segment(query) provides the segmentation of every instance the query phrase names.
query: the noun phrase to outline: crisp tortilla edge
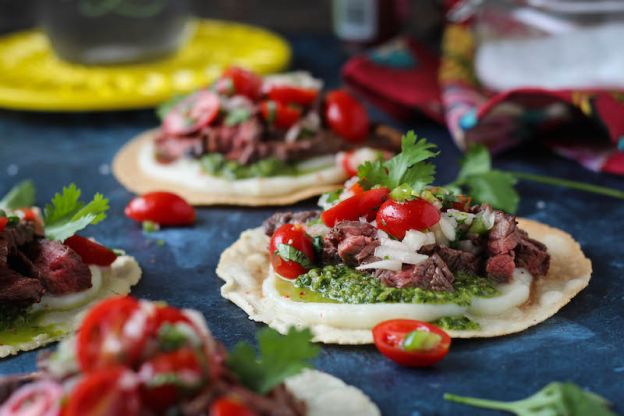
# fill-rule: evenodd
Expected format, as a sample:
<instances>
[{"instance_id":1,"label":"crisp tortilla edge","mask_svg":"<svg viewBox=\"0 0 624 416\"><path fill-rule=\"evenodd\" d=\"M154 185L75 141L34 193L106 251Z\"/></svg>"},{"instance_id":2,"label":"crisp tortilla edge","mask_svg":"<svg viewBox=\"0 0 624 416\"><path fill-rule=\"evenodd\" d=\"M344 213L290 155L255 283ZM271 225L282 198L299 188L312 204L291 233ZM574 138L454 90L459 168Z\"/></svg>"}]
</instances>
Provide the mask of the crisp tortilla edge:
<instances>
[{"instance_id":1,"label":"crisp tortilla edge","mask_svg":"<svg viewBox=\"0 0 624 416\"><path fill-rule=\"evenodd\" d=\"M106 284L100 289L92 300L79 307L63 311L45 312L42 318L46 321L53 320L58 326L52 335L44 333L36 335L31 339L14 345L0 345L0 359L14 355L19 353L36 349L62 339L71 334L78 326L85 312L96 303L108 297L126 295L130 293L132 287L138 283L142 274L141 268L135 258L131 256L124 255L118 257L109 268L102 268L102 274L109 273Z\"/></svg>"},{"instance_id":2,"label":"crisp tortilla edge","mask_svg":"<svg viewBox=\"0 0 624 416\"><path fill-rule=\"evenodd\" d=\"M577 242L567 232L527 219L518 219L519 227L528 232L529 236L546 244L551 255L551 267L548 275L540 279L533 285L531 299L502 319L478 320L482 327L474 331L447 331L454 338L494 337L520 332L551 317L564 306L589 283L592 269L591 262L586 258ZM240 239L222 253L217 269L217 275L226 282L221 289L222 296L230 300L245 311L252 320L266 323L281 332L287 331L288 327L297 324L287 319L282 319L263 308L262 280L268 275L268 253L266 249L267 237L261 238L262 230L258 228L242 232ZM342 344L372 344L372 335L370 330L338 328L325 325L315 324L310 327L315 336L315 341ZM301 323L297 326L305 326Z\"/></svg>"},{"instance_id":3,"label":"crisp tortilla edge","mask_svg":"<svg viewBox=\"0 0 624 416\"><path fill-rule=\"evenodd\" d=\"M141 194L152 191L173 191L188 201L191 205L236 205L247 206L288 205L328 192L338 189L342 186L342 181L338 184L308 187L285 195L264 197L220 194L199 192L195 189L176 184L166 183L151 177L142 170L138 163L140 152L145 142L153 140L158 130L154 129L142 133L125 144L114 157L112 168L113 173L117 180L129 191L137 194Z\"/></svg>"}]
</instances>

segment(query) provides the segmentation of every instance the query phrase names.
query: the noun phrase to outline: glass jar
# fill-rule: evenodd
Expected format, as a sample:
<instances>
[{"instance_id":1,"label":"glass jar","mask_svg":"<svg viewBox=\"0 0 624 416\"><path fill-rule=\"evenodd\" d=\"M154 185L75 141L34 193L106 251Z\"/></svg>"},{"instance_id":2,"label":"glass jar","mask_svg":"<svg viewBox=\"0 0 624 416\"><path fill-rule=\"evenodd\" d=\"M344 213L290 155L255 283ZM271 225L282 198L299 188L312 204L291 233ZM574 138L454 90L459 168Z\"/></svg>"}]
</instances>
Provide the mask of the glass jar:
<instances>
[{"instance_id":1,"label":"glass jar","mask_svg":"<svg viewBox=\"0 0 624 416\"><path fill-rule=\"evenodd\" d=\"M189 0L40 0L38 6L39 22L49 39L56 54L63 59L77 63L90 65L113 64L124 64L161 58L176 51L191 33Z\"/></svg>"},{"instance_id":2,"label":"glass jar","mask_svg":"<svg viewBox=\"0 0 624 416\"><path fill-rule=\"evenodd\" d=\"M475 59L475 72L481 83L488 88L497 91L522 87L538 87L552 89L571 89L624 88L624 56L621 52L622 39L624 39L624 1L604 0L587 1L581 0L487 0L470 2L474 6L474 27L477 44Z\"/></svg>"}]
</instances>

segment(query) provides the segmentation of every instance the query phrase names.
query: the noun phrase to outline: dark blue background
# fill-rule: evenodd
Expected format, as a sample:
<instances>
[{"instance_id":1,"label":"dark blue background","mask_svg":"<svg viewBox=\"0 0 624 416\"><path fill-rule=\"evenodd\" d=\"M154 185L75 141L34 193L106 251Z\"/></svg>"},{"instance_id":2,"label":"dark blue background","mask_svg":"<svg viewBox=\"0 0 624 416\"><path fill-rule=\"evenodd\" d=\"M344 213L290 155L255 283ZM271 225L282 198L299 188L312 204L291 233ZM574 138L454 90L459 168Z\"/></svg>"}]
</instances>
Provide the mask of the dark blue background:
<instances>
[{"instance_id":1,"label":"dark blue background","mask_svg":"<svg viewBox=\"0 0 624 416\"><path fill-rule=\"evenodd\" d=\"M519 399L532 393L552 380L571 380L608 398L617 404L616 410L624 412L621 400L624 396L624 266L622 238L624 206L623 201L522 181L517 187L522 197L519 214L566 230L576 238L593 262L594 273L589 287L553 318L518 335L482 340L456 340L448 357L433 369L422 370L401 368L381 357L373 347L353 347L325 346L316 363L317 367L359 387L372 397L386 415L450 415L495 414L444 402L441 395L446 392L503 400ZM33 178L38 188L38 202L45 203L60 187L74 181L89 198L95 192L103 192L111 201L110 216L104 223L89 229L88 233L107 245L124 249L136 257L143 267L144 277L132 294L149 299L163 299L177 306L195 308L203 312L216 336L230 347L238 340L252 340L259 325L248 320L243 311L219 296L220 280L214 275L219 255L245 229L259 225L275 208L212 207L199 209L197 226L184 229L168 229L149 235L143 234L139 226L123 216L123 208L132 196L120 186L109 172L110 162L122 144L145 129L154 127L157 122L151 111L98 114L42 114L0 111L0 195L20 179ZM622 179L585 170L573 162L557 157L536 143L501 155L495 162L496 168L544 173L623 189ZM308 70L325 80L330 87L338 84L339 69L344 58L332 37L304 36L292 38L294 53L293 67ZM423 120L396 127L409 128L439 145L442 152L438 162L440 184L454 179L459 154L445 129ZM34 370L36 351L0 361L0 375ZM314 199L296 205L300 210L314 206ZM164 239L165 246L156 245L156 239Z\"/></svg>"}]
</instances>

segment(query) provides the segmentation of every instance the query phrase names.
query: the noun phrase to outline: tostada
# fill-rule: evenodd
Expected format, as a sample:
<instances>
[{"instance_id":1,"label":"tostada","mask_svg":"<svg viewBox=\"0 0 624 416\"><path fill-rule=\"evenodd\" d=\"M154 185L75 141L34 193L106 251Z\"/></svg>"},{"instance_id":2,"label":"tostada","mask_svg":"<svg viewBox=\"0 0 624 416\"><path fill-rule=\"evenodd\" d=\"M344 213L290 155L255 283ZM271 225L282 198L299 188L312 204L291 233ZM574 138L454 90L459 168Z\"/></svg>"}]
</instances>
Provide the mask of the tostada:
<instances>
[{"instance_id":1,"label":"tostada","mask_svg":"<svg viewBox=\"0 0 624 416\"><path fill-rule=\"evenodd\" d=\"M384 157L384 151L398 150L401 135L390 127L371 123L366 108L346 90L322 91L322 82L305 72L294 72L261 77L242 68L229 68L213 85L166 104L159 111L162 121L159 128L145 133L128 143L116 156L112 167L117 178L127 189L140 194L156 190L174 191L194 205L227 204L240 205L280 205L289 204L337 188L360 162Z\"/></svg>"},{"instance_id":2,"label":"tostada","mask_svg":"<svg viewBox=\"0 0 624 416\"><path fill-rule=\"evenodd\" d=\"M112 250L76 233L91 224L96 224L105 219L109 201L97 193L88 204L80 200L81 191L72 184L56 194L50 203L42 210L34 206L35 192L32 182L26 181L14 187L0 202L0 358L34 349L64 337L75 329L79 315L95 301L115 295L128 294L141 277L141 269L133 257Z\"/></svg>"},{"instance_id":3,"label":"tostada","mask_svg":"<svg viewBox=\"0 0 624 416\"><path fill-rule=\"evenodd\" d=\"M372 342L371 328L387 319L404 318L432 322L446 330L452 337L489 337L519 332L552 316L589 283L592 265L573 238L565 232L531 220L519 218L459 193L455 186L445 187L432 186L435 167L428 160L437 155L434 145L407 133L402 142L402 152L388 161L366 162L358 168L357 176L347 181L343 189L320 197L321 210L277 213L265 221L264 227L245 231L238 240L223 253L216 272L225 282L221 294L241 307L250 317L282 331L292 325L311 328L319 342L355 344ZM500 171L492 171L470 180L479 195L487 197L506 180ZM462 175L481 169L475 160L463 167ZM506 205L504 198L490 198L500 205ZM516 195L512 188L498 196ZM484 152L477 159L485 160Z\"/></svg>"},{"instance_id":4,"label":"tostada","mask_svg":"<svg viewBox=\"0 0 624 416\"><path fill-rule=\"evenodd\" d=\"M55 353L42 355L38 363L40 371L30 375L0 377L0 415L65 416L101 415L148 416L157 415L210 416L379 416L380 412L370 399L359 390L328 374L307 368L320 349L310 343L310 332L291 330L284 337L268 327L258 333L259 357L249 343L240 343L230 352L212 336L201 314L195 311L178 309L165 304L142 301L129 297L114 297L101 302L87 312L76 336L63 340Z\"/></svg>"}]
</instances>

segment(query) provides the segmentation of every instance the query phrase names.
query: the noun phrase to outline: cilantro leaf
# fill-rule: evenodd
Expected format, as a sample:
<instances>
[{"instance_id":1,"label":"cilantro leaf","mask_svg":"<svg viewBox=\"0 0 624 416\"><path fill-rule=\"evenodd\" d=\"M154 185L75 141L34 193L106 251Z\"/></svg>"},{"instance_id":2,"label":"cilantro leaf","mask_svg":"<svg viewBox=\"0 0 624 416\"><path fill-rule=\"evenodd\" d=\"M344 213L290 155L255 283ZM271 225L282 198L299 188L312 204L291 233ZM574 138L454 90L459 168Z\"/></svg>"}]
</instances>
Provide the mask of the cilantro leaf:
<instances>
[{"instance_id":1,"label":"cilantro leaf","mask_svg":"<svg viewBox=\"0 0 624 416\"><path fill-rule=\"evenodd\" d=\"M512 402L504 402L466 397L445 393L444 399L450 401L476 407L489 409L506 411L519 416L537 416L546 414L556 416L582 416L586 415L599 416L616 416L616 414L608 409L609 402L602 397L584 390L572 383L552 382L528 398Z\"/></svg>"},{"instance_id":2,"label":"cilantro leaf","mask_svg":"<svg viewBox=\"0 0 624 416\"><path fill-rule=\"evenodd\" d=\"M418 139L414 131L409 131L402 137L401 152L386 162L379 161L367 162L358 167L358 175L362 186L369 189L377 185L393 189L400 185L407 185L417 192L427 185L433 182L435 171L435 165L425 161L438 155L435 144L430 143L425 139Z\"/></svg>"},{"instance_id":3,"label":"cilantro leaf","mask_svg":"<svg viewBox=\"0 0 624 416\"><path fill-rule=\"evenodd\" d=\"M0 201L0 208L4 209L13 210L20 208L24 208L33 206L35 202L35 196L36 190L32 180L24 180L13 187Z\"/></svg>"},{"instance_id":4,"label":"cilantro leaf","mask_svg":"<svg viewBox=\"0 0 624 416\"><path fill-rule=\"evenodd\" d=\"M81 192L72 182L68 187L64 187L61 193L57 193L53 198L51 204L47 204L44 211L44 227L46 238L53 240L63 241L73 235L78 231L83 229L90 224L96 224L106 218L106 212L109 208L108 204L108 200L98 193L94 196L93 200L86 204L80 200Z\"/></svg>"},{"instance_id":5,"label":"cilantro leaf","mask_svg":"<svg viewBox=\"0 0 624 416\"><path fill-rule=\"evenodd\" d=\"M493 170L482 174L469 176L465 181L469 190L468 194L478 202L490 204L493 207L511 213L515 213L517 209L519 201L519 196L514 187L516 180L510 173Z\"/></svg>"},{"instance_id":6,"label":"cilantro leaf","mask_svg":"<svg viewBox=\"0 0 624 416\"><path fill-rule=\"evenodd\" d=\"M460 163L460 170L458 175L458 179L461 180L465 179L470 176L485 173L491 170L491 157L489 151L485 146L478 144L471 144L468 148Z\"/></svg>"},{"instance_id":7,"label":"cilantro leaf","mask_svg":"<svg viewBox=\"0 0 624 416\"><path fill-rule=\"evenodd\" d=\"M257 333L260 356L257 358L255 350L250 344L243 342L237 344L229 355L227 362L228 366L238 377L245 386L261 394L267 394L287 378L297 374L309 366L310 361L319 354L319 347L310 343L312 337L311 332L307 329L299 331L291 327L286 335L281 335L272 328L264 328Z\"/></svg>"},{"instance_id":8,"label":"cilantro leaf","mask_svg":"<svg viewBox=\"0 0 624 416\"><path fill-rule=\"evenodd\" d=\"M299 264L304 268L309 269L313 266L309 258L302 252L291 245L281 243L277 245L276 253L284 260L287 261L293 261Z\"/></svg>"}]
</instances>

